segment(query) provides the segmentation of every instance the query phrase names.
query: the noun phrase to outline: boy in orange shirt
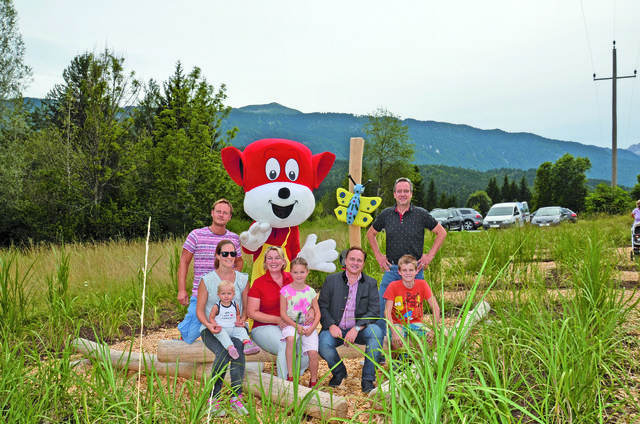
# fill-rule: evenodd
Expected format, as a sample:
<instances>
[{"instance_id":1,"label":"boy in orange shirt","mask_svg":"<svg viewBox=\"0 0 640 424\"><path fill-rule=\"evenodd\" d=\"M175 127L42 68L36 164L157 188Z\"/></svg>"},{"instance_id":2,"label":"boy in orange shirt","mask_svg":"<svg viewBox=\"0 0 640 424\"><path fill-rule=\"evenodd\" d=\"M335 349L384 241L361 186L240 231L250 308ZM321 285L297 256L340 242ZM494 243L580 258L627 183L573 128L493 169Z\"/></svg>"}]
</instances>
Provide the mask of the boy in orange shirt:
<instances>
[{"instance_id":1,"label":"boy in orange shirt","mask_svg":"<svg viewBox=\"0 0 640 424\"><path fill-rule=\"evenodd\" d=\"M428 326L423 321L423 304L425 300L432 309L434 326L441 322L441 314L439 306L429 286L425 280L414 279L418 272L417 261L413 256L405 255L398 260L398 271L402 279L390 283L384 294L385 304L385 318L394 324L390 328L392 346L395 350L404 346L403 338L409 330L423 334L429 332ZM433 342L433 336L429 333L429 343Z\"/></svg>"}]
</instances>

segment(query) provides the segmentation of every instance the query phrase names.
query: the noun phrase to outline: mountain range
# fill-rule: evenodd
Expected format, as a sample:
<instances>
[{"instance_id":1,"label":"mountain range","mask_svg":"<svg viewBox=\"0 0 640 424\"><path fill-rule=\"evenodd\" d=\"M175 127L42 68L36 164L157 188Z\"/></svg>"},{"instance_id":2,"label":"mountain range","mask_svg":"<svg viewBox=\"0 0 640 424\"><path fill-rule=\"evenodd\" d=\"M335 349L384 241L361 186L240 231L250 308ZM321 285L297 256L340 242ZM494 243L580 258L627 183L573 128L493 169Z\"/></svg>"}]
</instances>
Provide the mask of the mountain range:
<instances>
[{"instance_id":1,"label":"mountain range","mask_svg":"<svg viewBox=\"0 0 640 424\"><path fill-rule=\"evenodd\" d=\"M512 168L526 170L536 168L545 161L554 162L568 152L575 157L589 157L593 168L587 175L589 179L611 180L611 149L582 144L577 142L548 139L531 133L510 133L498 129L484 130L465 125L431 121L421 121L413 119L404 119L415 148L415 164L420 165L444 165L484 171L503 168ZM308 146L312 152L331 151L340 159L348 160L350 137L360 137L367 138L364 129L368 117L343 113L306 113L274 103L262 105L253 105L233 109L225 125L225 129L236 127L240 129L232 144L241 148L256 140L267 138L284 138L299 141ZM629 150L618 149L618 184L631 187L638 181L636 177L640 172L640 156Z\"/></svg>"},{"instance_id":2,"label":"mountain range","mask_svg":"<svg viewBox=\"0 0 640 424\"><path fill-rule=\"evenodd\" d=\"M611 149L576 142L550 139L529 133L510 133L498 129L486 130L475 128L467 125L409 119L404 119L415 147L415 165L442 165L480 171L485 171L509 168L525 170L536 169L545 161L554 162L567 152L576 157L588 157L593 167L587 176L591 180L611 181ZM237 127L239 131L232 144L241 148L254 141L265 138L284 138L299 141L308 146L312 152L331 151L340 159L348 162L350 137L360 137L367 138L364 130L368 116L343 113L306 113L274 103L259 105L251 105L233 109L224 124L225 130ZM618 149L618 185L633 187L637 182L637 176L640 172L640 143L625 149ZM34 98L24 98L31 108L39 107L42 99Z\"/></svg>"}]
</instances>

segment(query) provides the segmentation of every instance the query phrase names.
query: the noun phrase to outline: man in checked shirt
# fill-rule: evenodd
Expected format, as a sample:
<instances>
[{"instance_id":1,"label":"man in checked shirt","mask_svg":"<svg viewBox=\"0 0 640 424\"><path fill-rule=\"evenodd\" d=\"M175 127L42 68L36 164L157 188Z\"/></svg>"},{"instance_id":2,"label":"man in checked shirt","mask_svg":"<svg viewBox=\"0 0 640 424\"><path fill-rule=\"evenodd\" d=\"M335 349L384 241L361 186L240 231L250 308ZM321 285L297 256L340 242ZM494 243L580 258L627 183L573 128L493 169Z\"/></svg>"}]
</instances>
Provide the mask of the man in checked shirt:
<instances>
[{"instance_id":1,"label":"man in checked shirt","mask_svg":"<svg viewBox=\"0 0 640 424\"><path fill-rule=\"evenodd\" d=\"M322 330L319 335L319 354L327 363L333 374L328 387L338 387L347 376L347 370L336 349L340 345L353 343L366 345L365 351L366 355L362 373L362 391L367 394L375 388L375 366L372 360L378 362L380 357L384 333L382 329L375 323L379 317L379 296L376 280L362 272L366 258L366 254L362 248L354 246L347 250L345 262L345 271L327 276L319 295L318 301L321 314L321 320Z\"/></svg>"}]
</instances>

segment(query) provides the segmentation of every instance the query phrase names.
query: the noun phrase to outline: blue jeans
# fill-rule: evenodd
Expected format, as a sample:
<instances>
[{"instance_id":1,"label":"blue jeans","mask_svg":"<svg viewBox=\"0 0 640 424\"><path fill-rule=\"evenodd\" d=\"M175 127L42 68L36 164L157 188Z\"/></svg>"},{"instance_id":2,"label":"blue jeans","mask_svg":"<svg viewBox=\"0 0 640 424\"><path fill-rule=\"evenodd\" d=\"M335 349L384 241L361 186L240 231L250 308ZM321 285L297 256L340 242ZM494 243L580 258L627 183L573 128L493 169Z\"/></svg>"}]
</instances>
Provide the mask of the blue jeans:
<instances>
[{"instance_id":1,"label":"blue jeans","mask_svg":"<svg viewBox=\"0 0 640 424\"><path fill-rule=\"evenodd\" d=\"M245 357L243 351L243 342L235 337L231 339L239 354L239 359L233 359L229 354L227 350L213 334L209 330L205 328L201 334L202 339L207 348L213 352L215 356L212 368L212 378L214 378L214 387L211 394L211 398L216 398L221 390L227 370L227 364L229 364L230 375L231 379L231 389L234 396L240 396L242 393L242 387L245 371Z\"/></svg>"},{"instance_id":2,"label":"blue jeans","mask_svg":"<svg viewBox=\"0 0 640 424\"><path fill-rule=\"evenodd\" d=\"M384 335L386 333L385 310L386 303L386 299L384 299L384 295L390 283L394 281L400 280L402 278L398 272L398 265L391 265L389 271L385 272L381 280L379 288L380 310L380 315L381 319L377 321L377 324L381 329ZM418 279L424 279L424 270L420 270L415 278Z\"/></svg>"},{"instance_id":3,"label":"blue jeans","mask_svg":"<svg viewBox=\"0 0 640 424\"><path fill-rule=\"evenodd\" d=\"M362 372L362 380L375 381L375 366L371 358L377 363L380 358L384 334L380 327L374 324L368 325L359 332L354 342L357 344L365 344L365 361ZM339 355L336 348L344 344L344 340L340 338L334 338L328 329L320 332L319 337L319 355L327 362L328 366L332 371L333 375L341 375L346 377L347 373L346 368ZM343 338L349 330L342 330L342 336Z\"/></svg>"}]
</instances>

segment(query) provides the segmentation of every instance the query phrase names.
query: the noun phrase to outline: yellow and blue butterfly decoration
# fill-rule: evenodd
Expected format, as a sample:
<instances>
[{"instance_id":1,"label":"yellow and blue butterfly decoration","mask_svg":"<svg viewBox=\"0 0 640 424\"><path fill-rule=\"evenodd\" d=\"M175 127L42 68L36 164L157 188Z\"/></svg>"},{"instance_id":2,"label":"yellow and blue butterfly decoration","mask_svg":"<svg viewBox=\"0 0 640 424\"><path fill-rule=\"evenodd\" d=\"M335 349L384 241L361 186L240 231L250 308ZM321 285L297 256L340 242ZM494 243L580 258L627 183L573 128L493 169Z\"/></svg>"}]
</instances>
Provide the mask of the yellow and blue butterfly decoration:
<instances>
[{"instance_id":1,"label":"yellow and blue butterfly decoration","mask_svg":"<svg viewBox=\"0 0 640 424\"><path fill-rule=\"evenodd\" d=\"M337 188L337 200L339 205L334 211L338 221L345 222L350 225L365 227L370 224L373 220L370 214L381 205L381 197L366 197L362 196L365 190L365 186L371 182L371 179L364 184L356 184L349 173L348 177L354 183L353 194L343 188Z\"/></svg>"}]
</instances>

